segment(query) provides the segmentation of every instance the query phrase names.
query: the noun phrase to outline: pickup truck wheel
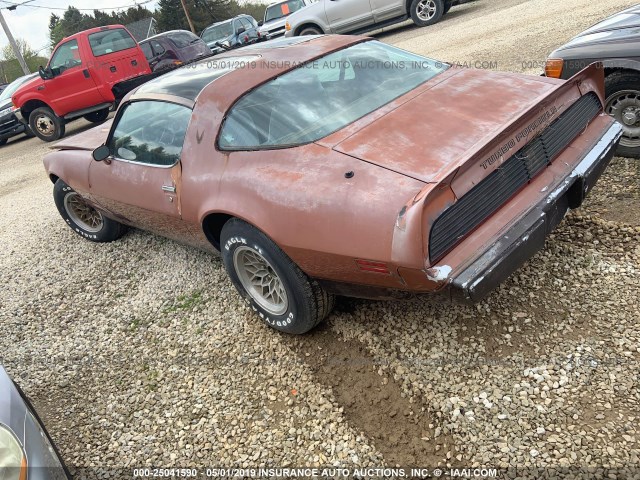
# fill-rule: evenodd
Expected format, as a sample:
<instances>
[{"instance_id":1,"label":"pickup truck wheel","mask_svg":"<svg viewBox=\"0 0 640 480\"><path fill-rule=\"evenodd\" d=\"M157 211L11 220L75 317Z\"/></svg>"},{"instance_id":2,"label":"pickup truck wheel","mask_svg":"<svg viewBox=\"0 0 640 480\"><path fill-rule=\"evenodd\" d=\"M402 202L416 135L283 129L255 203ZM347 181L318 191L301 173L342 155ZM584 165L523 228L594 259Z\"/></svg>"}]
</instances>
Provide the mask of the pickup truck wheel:
<instances>
[{"instance_id":1,"label":"pickup truck wheel","mask_svg":"<svg viewBox=\"0 0 640 480\"><path fill-rule=\"evenodd\" d=\"M315 327L329 314L335 303L335 297L325 292L317 282L306 275L274 242L261 232L245 222L235 218L230 220L224 225L221 235L221 248L223 263L236 289L265 323L277 330L291 334L303 334Z\"/></svg>"},{"instance_id":2,"label":"pickup truck wheel","mask_svg":"<svg viewBox=\"0 0 640 480\"><path fill-rule=\"evenodd\" d=\"M88 121L94 123L100 123L105 121L108 117L109 113L109 109L107 108L102 110L101 110L85 115L84 118Z\"/></svg>"},{"instance_id":3,"label":"pickup truck wheel","mask_svg":"<svg viewBox=\"0 0 640 480\"><path fill-rule=\"evenodd\" d=\"M0 146L2 146L6 145L6 144L8 141L8 139L0 139Z\"/></svg>"},{"instance_id":4,"label":"pickup truck wheel","mask_svg":"<svg viewBox=\"0 0 640 480\"><path fill-rule=\"evenodd\" d=\"M311 26L306 26L300 31L298 35L300 36L311 35L321 35L322 33L317 27Z\"/></svg>"},{"instance_id":5,"label":"pickup truck wheel","mask_svg":"<svg viewBox=\"0 0 640 480\"><path fill-rule=\"evenodd\" d=\"M413 21L416 25L422 27L431 25L436 23L441 19L444 14L445 6L443 0L413 0L410 9L410 14Z\"/></svg>"},{"instance_id":6,"label":"pickup truck wheel","mask_svg":"<svg viewBox=\"0 0 640 480\"><path fill-rule=\"evenodd\" d=\"M606 97L604 111L615 118L623 127L623 134L616 152L617 155L630 158L640 158L640 74L620 71L607 75L605 82Z\"/></svg>"},{"instance_id":7,"label":"pickup truck wheel","mask_svg":"<svg viewBox=\"0 0 640 480\"><path fill-rule=\"evenodd\" d=\"M61 216L67 223L71 229L81 236L93 242L108 242L113 241L121 237L126 231L126 227L118 222L106 217L90 205L76 192L59 178L55 183L53 193L56 206Z\"/></svg>"},{"instance_id":8,"label":"pickup truck wheel","mask_svg":"<svg viewBox=\"0 0 640 480\"><path fill-rule=\"evenodd\" d=\"M34 109L29 116L29 125L34 134L42 140L49 142L57 140L64 136L65 130L64 120L59 117L48 107L42 107Z\"/></svg>"}]
</instances>

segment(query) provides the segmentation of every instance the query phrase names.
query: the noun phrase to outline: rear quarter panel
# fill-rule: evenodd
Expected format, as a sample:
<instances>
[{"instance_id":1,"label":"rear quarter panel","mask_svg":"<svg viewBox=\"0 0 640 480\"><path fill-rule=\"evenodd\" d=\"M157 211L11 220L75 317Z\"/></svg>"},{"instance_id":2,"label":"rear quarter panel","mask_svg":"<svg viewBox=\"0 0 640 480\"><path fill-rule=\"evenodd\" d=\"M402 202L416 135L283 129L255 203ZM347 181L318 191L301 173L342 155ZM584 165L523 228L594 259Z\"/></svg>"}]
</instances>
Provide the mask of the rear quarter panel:
<instances>
[{"instance_id":1,"label":"rear quarter panel","mask_svg":"<svg viewBox=\"0 0 640 480\"><path fill-rule=\"evenodd\" d=\"M286 149L243 152L222 152L215 149L216 128L212 130L208 115L198 115L208 109L206 104L197 107L185 141L183 160L182 182L184 195L181 200L184 220L199 226L209 213L225 213L245 220L269 236L310 276L340 281L348 280L357 283L378 284L402 289L404 285L396 271L387 276L361 272L355 263L356 258L392 262L394 235L405 233L411 237L407 243L413 247L413 255L407 255L406 260L413 268L423 267L421 232L402 232L395 228L398 214L405 204L424 187L424 183L361 161L315 144ZM345 178L346 172L353 172L353 178Z\"/></svg>"}]
</instances>

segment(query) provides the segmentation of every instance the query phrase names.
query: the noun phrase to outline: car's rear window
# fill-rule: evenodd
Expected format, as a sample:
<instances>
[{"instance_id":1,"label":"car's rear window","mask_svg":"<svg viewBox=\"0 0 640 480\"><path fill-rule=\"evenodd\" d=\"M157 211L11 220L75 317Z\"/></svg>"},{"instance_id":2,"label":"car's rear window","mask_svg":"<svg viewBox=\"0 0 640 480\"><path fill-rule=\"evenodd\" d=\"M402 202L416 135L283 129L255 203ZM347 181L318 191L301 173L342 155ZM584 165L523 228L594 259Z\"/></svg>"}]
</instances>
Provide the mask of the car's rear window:
<instances>
[{"instance_id":1,"label":"car's rear window","mask_svg":"<svg viewBox=\"0 0 640 480\"><path fill-rule=\"evenodd\" d=\"M202 39L206 42L211 42L223 39L228 37L233 34L232 23L233 22L230 21L207 28L202 34Z\"/></svg>"},{"instance_id":2,"label":"car's rear window","mask_svg":"<svg viewBox=\"0 0 640 480\"><path fill-rule=\"evenodd\" d=\"M259 87L242 97L230 110L222 127L219 138L219 147L224 150L250 150L300 145L318 140L352 123L424 83L448 68L446 64L434 61L376 41L368 41L328 55L285 74Z\"/></svg>"},{"instance_id":3,"label":"car's rear window","mask_svg":"<svg viewBox=\"0 0 640 480\"><path fill-rule=\"evenodd\" d=\"M167 36L176 46L178 48L183 48L199 41L201 38L190 32L185 31L183 32L176 32L168 33Z\"/></svg>"},{"instance_id":4,"label":"car's rear window","mask_svg":"<svg viewBox=\"0 0 640 480\"><path fill-rule=\"evenodd\" d=\"M115 29L110 29L94 33L88 36L89 42L93 53L96 57L136 47L136 42L127 31L121 28L117 28Z\"/></svg>"}]
</instances>

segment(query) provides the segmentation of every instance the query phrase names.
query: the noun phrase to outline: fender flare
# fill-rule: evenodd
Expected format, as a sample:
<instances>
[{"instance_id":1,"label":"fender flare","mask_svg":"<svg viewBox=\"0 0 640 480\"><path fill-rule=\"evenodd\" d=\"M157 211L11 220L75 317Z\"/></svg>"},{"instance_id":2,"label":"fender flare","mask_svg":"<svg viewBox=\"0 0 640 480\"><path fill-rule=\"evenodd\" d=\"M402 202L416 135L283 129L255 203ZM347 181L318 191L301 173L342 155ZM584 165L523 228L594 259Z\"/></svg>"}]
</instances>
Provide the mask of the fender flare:
<instances>
[{"instance_id":1,"label":"fender flare","mask_svg":"<svg viewBox=\"0 0 640 480\"><path fill-rule=\"evenodd\" d=\"M41 95L30 93L19 99L20 106L19 111L26 124L28 121L28 116L23 115L25 112L24 107L30 102L37 102L42 104L53 111L59 118L60 116L47 100ZM39 108L38 106L34 108Z\"/></svg>"}]
</instances>

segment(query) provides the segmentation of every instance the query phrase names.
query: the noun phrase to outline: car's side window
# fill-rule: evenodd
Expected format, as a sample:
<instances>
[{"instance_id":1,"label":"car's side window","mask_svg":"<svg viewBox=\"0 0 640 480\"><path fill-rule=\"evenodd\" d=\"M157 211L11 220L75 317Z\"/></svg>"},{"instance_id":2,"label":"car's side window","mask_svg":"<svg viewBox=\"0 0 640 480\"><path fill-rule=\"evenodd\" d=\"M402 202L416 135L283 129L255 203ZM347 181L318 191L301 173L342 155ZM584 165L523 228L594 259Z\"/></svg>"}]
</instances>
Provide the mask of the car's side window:
<instances>
[{"instance_id":1,"label":"car's side window","mask_svg":"<svg viewBox=\"0 0 640 480\"><path fill-rule=\"evenodd\" d=\"M50 62L50 68L53 70L57 70L57 73L61 73L65 70L81 65L81 61L78 46L77 40L71 40L59 46L55 52Z\"/></svg>"},{"instance_id":2,"label":"car's side window","mask_svg":"<svg viewBox=\"0 0 640 480\"><path fill-rule=\"evenodd\" d=\"M251 30L253 27L252 23L250 22L248 18L241 18L240 21L242 25L243 26L244 26L246 31Z\"/></svg>"},{"instance_id":3,"label":"car's side window","mask_svg":"<svg viewBox=\"0 0 640 480\"><path fill-rule=\"evenodd\" d=\"M160 55L164 53L165 53L165 49L163 45L159 42L155 40L151 41L152 46L155 53L155 55Z\"/></svg>"},{"instance_id":4,"label":"car's side window","mask_svg":"<svg viewBox=\"0 0 640 480\"><path fill-rule=\"evenodd\" d=\"M141 43L139 44L147 60L151 60L154 56L150 43L146 42L145 43Z\"/></svg>"},{"instance_id":5,"label":"car's side window","mask_svg":"<svg viewBox=\"0 0 640 480\"><path fill-rule=\"evenodd\" d=\"M191 117L191 109L184 106L168 102L145 100L133 102L123 107L123 111L118 116L117 122L109 143L111 151L115 158L140 163L158 166L172 166L179 161L187 128Z\"/></svg>"}]
</instances>

